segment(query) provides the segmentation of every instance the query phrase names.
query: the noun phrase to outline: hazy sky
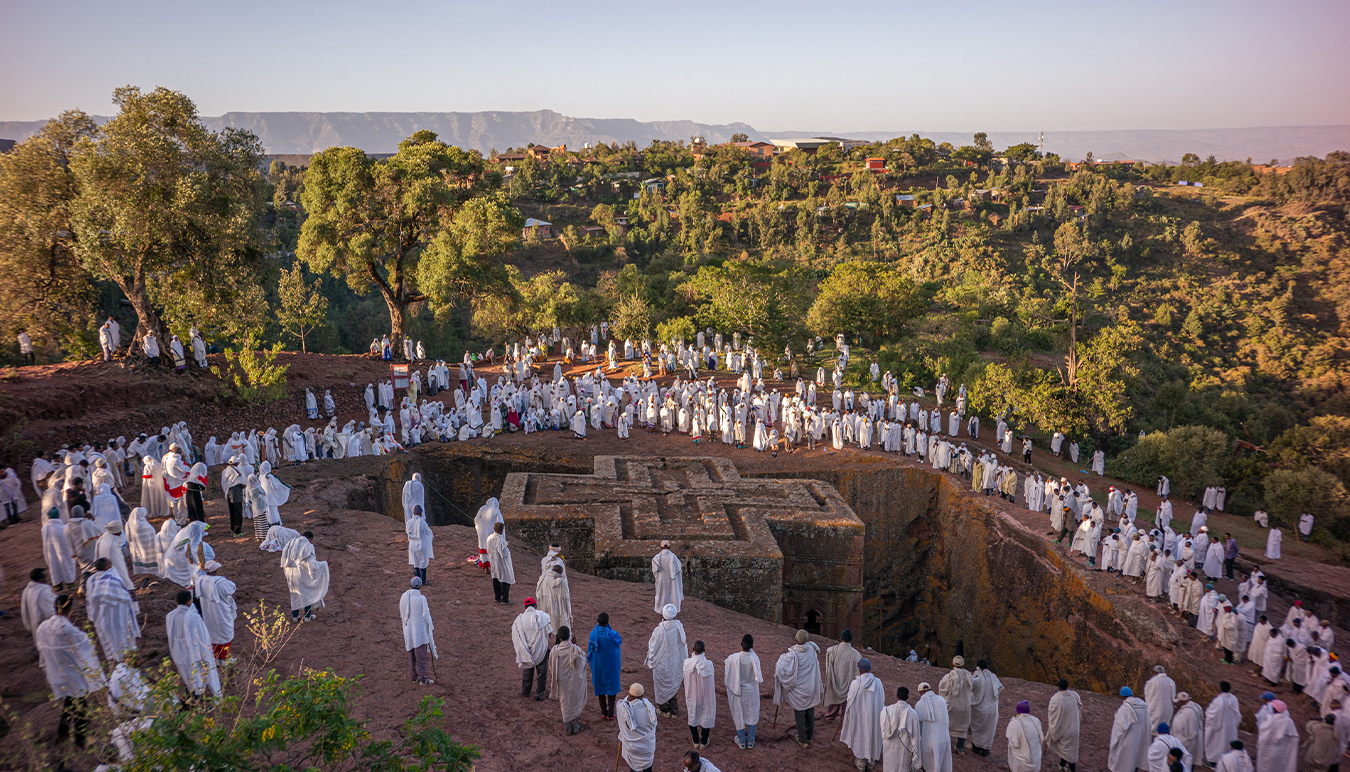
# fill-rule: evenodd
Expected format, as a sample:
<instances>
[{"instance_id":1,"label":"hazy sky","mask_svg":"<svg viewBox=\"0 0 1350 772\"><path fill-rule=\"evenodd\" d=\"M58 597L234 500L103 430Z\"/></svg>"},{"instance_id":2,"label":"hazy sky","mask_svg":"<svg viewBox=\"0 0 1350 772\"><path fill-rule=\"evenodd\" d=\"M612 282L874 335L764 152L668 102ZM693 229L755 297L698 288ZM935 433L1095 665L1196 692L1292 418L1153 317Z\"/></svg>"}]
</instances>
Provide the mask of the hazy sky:
<instances>
[{"instance_id":1,"label":"hazy sky","mask_svg":"<svg viewBox=\"0 0 1350 772\"><path fill-rule=\"evenodd\" d=\"M231 111L455 111L552 109L573 116L748 123L761 130L1093 130L1139 128L1223 128L1274 125L1350 124L1350 0L1187 0L975 2L968 0L884 0L876 2L516 2L319 2L292 0L209 2L0 0L0 120L42 119L74 106L99 115L112 112L110 94L117 85L165 86L188 93L206 116Z\"/></svg>"}]
</instances>

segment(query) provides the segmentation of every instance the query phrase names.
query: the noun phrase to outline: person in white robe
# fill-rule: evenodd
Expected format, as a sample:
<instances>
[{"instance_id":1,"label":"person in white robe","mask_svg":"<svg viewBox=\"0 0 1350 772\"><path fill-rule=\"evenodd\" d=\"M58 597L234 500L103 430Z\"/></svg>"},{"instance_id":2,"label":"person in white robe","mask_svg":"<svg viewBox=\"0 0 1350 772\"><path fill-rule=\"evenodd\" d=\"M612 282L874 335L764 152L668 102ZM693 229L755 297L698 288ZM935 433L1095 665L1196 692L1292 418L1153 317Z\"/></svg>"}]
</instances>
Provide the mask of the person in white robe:
<instances>
[{"instance_id":1,"label":"person in white robe","mask_svg":"<svg viewBox=\"0 0 1350 772\"><path fill-rule=\"evenodd\" d=\"M1193 756L1180 740L1170 733L1170 725L1165 722L1155 726L1157 734L1150 743L1147 754L1148 772L1169 772L1172 758L1178 756L1184 772L1190 772L1193 764Z\"/></svg>"},{"instance_id":2,"label":"person in white robe","mask_svg":"<svg viewBox=\"0 0 1350 772\"><path fill-rule=\"evenodd\" d=\"M971 675L971 691L970 695L971 715L971 740L974 754L989 757L998 721L998 703L1003 687L997 676L990 671L985 660L978 660L976 669Z\"/></svg>"},{"instance_id":3,"label":"person in white robe","mask_svg":"<svg viewBox=\"0 0 1350 772\"><path fill-rule=\"evenodd\" d=\"M1274 700L1270 702L1271 713L1262 721L1258 721L1258 748L1255 768L1257 772L1295 772L1298 768L1299 734L1283 700Z\"/></svg>"},{"instance_id":4,"label":"person in white robe","mask_svg":"<svg viewBox=\"0 0 1350 772\"><path fill-rule=\"evenodd\" d=\"M547 672L549 649L550 620L547 614L538 609L534 598L527 598L524 602L524 611L512 622L511 637L517 667L521 670L521 696L528 697L532 695L536 701L546 700Z\"/></svg>"},{"instance_id":5,"label":"person in white robe","mask_svg":"<svg viewBox=\"0 0 1350 772\"><path fill-rule=\"evenodd\" d=\"M405 521L405 532L408 543L408 561L415 575L421 579L423 585L427 584L427 570L430 561L435 558L434 547L434 535L423 514L422 505L414 504Z\"/></svg>"},{"instance_id":6,"label":"person in white robe","mask_svg":"<svg viewBox=\"0 0 1350 772\"><path fill-rule=\"evenodd\" d=\"M123 539L120 519L107 523L104 533L98 537L94 545L94 557L96 561L101 558L108 559L113 570L121 576L127 587L134 588L127 565L122 545Z\"/></svg>"},{"instance_id":7,"label":"person in white robe","mask_svg":"<svg viewBox=\"0 0 1350 772\"><path fill-rule=\"evenodd\" d=\"M1110 736L1107 767L1112 772L1133 772L1137 769L1148 769L1147 756L1150 738L1150 732L1147 703L1134 696L1130 687L1122 687L1120 691L1122 702L1116 711Z\"/></svg>"},{"instance_id":8,"label":"person in white robe","mask_svg":"<svg viewBox=\"0 0 1350 772\"><path fill-rule=\"evenodd\" d=\"M1204 758L1204 712L1199 704L1195 703L1187 692L1180 692L1175 699L1175 708L1172 719L1169 723L1171 734L1185 746L1190 756L1203 762Z\"/></svg>"},{"instance_id":9,"label":"person in white robe","mask_svg":"<svg viewBox=\"0 0 1350 772\"><path fill-rule=\"evenodd\" d=\"M823 704L826 710L824 720L831 721L842 713L846 704L850 686L857 677L857 662L863 655L850 645L853 637L850 629L845 629L840 636L841 642L827 649L825 655Z\"/></svg>"},{"instance_id":10,"label":"person in white robe","mask_svg":"<svg viewBox=\"0 0 1350 772\"><path fill-rule=\"evenodd\" d=\"M423 513L426 513L425 498L425 489L421 473L414 473L409 481L404 484L402 491L402 503L405 520L411 517L414 507L420 507Z\"/></svg>"},{"instance_id":11,"label":"person in white robe","mask_svg":"<svg viewBox=\"0 0 1350 772\"><path fill-rule=\"evenodd\" d=\"M73 727L76 745L83 748L88 720L86 716L86 698L88 694L105 688L107 683L94 646L88 635L73 624L68 617L73 604L70 597L62 595L57 599L55 613L38 626L34 635L39 665L43 670L54 698L62 701L62 710L57 735L58 742L68 736Z\"/></svg>"},{"instance_id":12,"label":"person in white robe","mask_svg":"<svg viewBox=\"0 0 1350 772\"><path fill-rule=\"evenodd\" d=\"M1161 723L1171 723L1173 714L1177 691L1175 681L1168 676L1165 669L1162 665L1156 665L1153 669L1155 674L1145 683L1144 698L1148 708L1150 727L1155 727Z\"/></svg>"},{"instance_id":13,"label":"person in white robe","mask_svg":"<svg viewBox=\"0 0 1350 772\"><path fill-rule=\"evenodd\" d=\"M494 532L495 524L503 522L497 497L492 497L479 509L474 518L474 526L478 537L479 559L479 565L485 573L489 573L490 565L487 555L487 543L489 538Z\"/></svg>"},{"instance_id":14,"label":"person in white robe","mask_svg":"<svg viewBox=\"0 0 1350 772\"><path fill-rule=\"evenodd\" d=\"M411 588L402 594L399 605L405 649L408 653L411 680L420 685L429 685L434 683L430 673L431 660L438 657L434 637L434 625L426 598L419 592L423 582L415 575L411 580Z\"/></svg>"},{"instance_id":15,"label":"person in white robe","mask_svg":"<svg viewBox=\"0 0 1350 772\"><path fill-rule=\"evenodd\" d=\"M571 628L573 623L570 589L564 566L559 562L550 565L542 573L536 584L535 597L541 610L549 616L551 630L555 635L563 627Z\"/></svg>"},{"instance_id":16,"label":"person in white robe","mask_svg":"<svg viewBox=\"0 0 1350 772\"><path fill-rule=\"evenodd\" d=\"M715 725L716 709L716 688L713 663L707 659L703 641L694 641L692 653L682 664L683 684L686 702L688 724L691 734L693 747L698 751L708 747L710 730Z\"/></svg>"},{"instance_id":17,"label":"person in white robe","mask_svg":"<svg viewBox=\"0 0 1350 772\"><path fill-rule=\"evenodd\" d=\"M1049 700L1045 738L1047 749L1059 758L1059 766L1074 772L1078 760L1082 709L1080 696L1069 688L1068 680L1060 679L1058 683L1058 690Z\"/></svg>"},{"instance_id":18,"label":"person in white robe","mask_svg":"<svg viewBox=\"0 0 1350 772\"><path fill-rule=\"evenodd\" d=\"M651 670L654 684L653 699L661 716L672 718L678 717L678 691L683 677L682 666L688 649L683 624L676 618L678 611L674 604L668 603L662 609L663 621L658 624L650 636L644 665Z\"/></svg>"},{"instance_id":19,"label":"person in white robe","mask_svg":"<svg viewBox=\"0 0 1350 772\"><path fill-rule=\"evenodd\" d=\"M653 557L651 567L655 585L655 599L654 610L661 613L666 604L673 605L678 613L684 598L682 570L682 562L670 549L670 542L662 540L661 550Z\"/></svg>"},{"instance_id":20,"label":"person in white robe","mask_svg":"<svg viewBox=\"0 0 1350 772\"><path fill-rule=\"evenodd\" d=\"M172 659L184 684L192 697L200 697L209 689L215 697L221 695L221 686L215 657L212 650L209 633L204 621L192 604L192 592L180 589L176 597L178 606L167 614L165 619L166 633Z\"/></svg>"},{"instance_id":21,"label":"person in white robe","mask_svg":"<svg viewBox=\"0 0 1350 772\"><path fill-rule=\"evenodd\" d=\"M871 770L882 755L881 714L885 704L884 688L881 681L871 673L871 662L866 658L861 658L857 663L857 677L850 683L844 717L838 738L853 751L855 767L860 770Z\"/></svg>"},{"instance_id":22,"label":"person in white robe","mask_svg":"<svg viewBox=\"0 0 1350 772\"><path fill-rule=\"evenodd\" d=\"M964 669L964 658L958 655L952 659L953 668L939 682L938 691L946 703L949 714L949 728L952 738L956 740L955 751L963 752L970 726L971 706L971 673Z\"/></svg>"},{"instance_id":23,"label":"person in white robe","mask_svg":"<svg viewBox=\"0 0 1350 772\"><path fill-rule=\"evenodd\" d=\"M163 577L183 587L191 587L193 582L193 567L205 569L208 556L203 540L209 527L204 521L192 521L177 532L163 556L164 570Z\"/></svg>"},{"instance_id":24,"label":"person in white robe","mask_svg":"<svg viewBox=\"0 0 1350 772\"><path fill-rule=\"evenodd\" d=\"M914 708L908 704L909 690L904 686L896 688L897 701L887 706L882 710L880 718L880 731L882 742L882 750L883 772L917 772L921 763L920 742L920 729L918 715Z\"/></svg>"},{"instance_id":25,"label":"person in white robe","mask_svg":"<svg viewBox=\"0 0 1350 772\"><path fill-rule=\"evenodd\" d=\"M56 593L47 580L47 569L38 566L30 571L30 581L22 592L20 601L21 621L25 630L33 636L40 625L55 614Z\"/></svg>"},{"instance_id":26,"label":"person in white robe","mask_svg":"<svg viewBox=\"0 0 1350 772\"><path fill-rule=\"evenodd\" d=\"M494 531L487 541L487 557L490 567L490 573L496 602L509 605L509 592L515 581L514 569L509 545L504 533L504 522L497 522L494 526Z\"/></svg>"},{"instance_id":27,"label":"person in white robe","mask_svg":"<svg viewBox=\"0 0 1350 772\"><path fill-rule=\"evenodd\" d=\"M1024 700L1017 703L1014 716L1009 722L1004 734L1008 744L1008 764L1010 772L1040 772L1042 759L1042 750L1045 740L1040 720L1030 714L1030 703Z\"/></svg>"},{"instance_id":28,"label":"person in white robe","mask_svg":"<svg viewBox=\"0 0 1350 772\"><path fill-rule=\"evenodd\" d=\"M1219 684L1220 692L1209 704L1205 710L1204 729L1203 758L1197 754L1197 760L1214 763L1229 751L1232 741L1237 740L1241 716L1237 697L1231 693L1231 685L1226 680Z\"/></svg>"},{"instance_id":29,"label":"person in white robe","mask_svg":"<svg viewBox=\"0 0 1350 772\"><path fill-rule=\"evenodd\" d=\"M218 660L229 660L230 647L233 639L237 608L235 597L236 586L234 582L222 576L217 576L200 570L195 578L194 591L200 603L202 617L207 629L214 657Z\"/></svg>"},{"instance_id":30,"label":"person in white robe","mask_svg":"<svg viewBox=\"0 0 1350 772\"><path fill-rule=\"evenodd\" d=\"M127 522L126 533L131 559L130 574L137 575L161 576L160 555L157 542L157 534L152 525L148 522L146 510L142 507L136 507L131 512Z\"/></svg>"},{"instance_id":31,"label":"person in white robe","mask_svg":"<svg viewBox=\"0 0 1350 772\"><path fill-rule=\"evenodd\" d=\"M742 749L754 748L760 705L760 685L763 679L759 658L753 648L753 637L749 634L744 634L741 643L741 651L729 655L724 662L724 680L729 708L736 731L735 743Z\"/></svg>"},{"instance_id":32,"label":"person in white robe","mask_svg":"<svg viewBox=\"0 0 1350 772\"><path fill-rule=\"evenodd\" d=\"M61 521L59 512L54 509L48 513L41 530L43 553L52 582L59 588L76 582L78 577L75 554L66 535L66 524Z\"/></svg>"},{"instance_id":33,"label":"person in white robe","mask_svg":"<svg viewBox=\"0 0 1350 772\"><path fill-rule=\"evenodd\" d=\"M926 681L918 685L919 698L914 709L919 722L918 765L924 772L952 772L952 750L950 742L949 711L944 699L934 691Z\"/></svg>"},{"instance_id":34,"label":"person in white robe","mask_svg":"<svg viewBox=\"0 0 1350 772\"><path fill-rule=\"evenodd\" d=\"M1273 526L1268 533L1265 555L1268 559L1275 560L1281 558L1281 548L1282 534L1279 528Z\"/></svg>"},{"instance_id":35,"label":"person in white robe","mask_svg":"<svg viewBox=\"0 0 1350 772\"><path fill-rule=\"evenodd\" d=\"M785 702L793 709L797 731L797 741L804 749L809 746L814 737L815 719L815 707L820 704L823 690L819 659L819 647L809 639L809 634L804 630L798 630L795 637L796 643L780 656L776 664L774 674L774 704L779 705Z\"/></svg>"},{"instance_id":36,"label":"person in white robe","mask_svg":"<svg viewBox=\"0 0 1350 772\"><path fill-rule=\"evenodd\" d=\"M589 698L590 671L585 651L571 641L571 627L563 626L557 630L558 642L550 649L547 664L549 698L559 700L566 735L577 734L583 728L579 719Z\"/></svg>"},{"instance_id":37,"label":"person in white robe","mask_svg":"<svg viewBox=\"0 0 1350 772\"><path fill-rule=\"evenodd\" d=\"M657 720L657 713L651 702L644 698L645 689L641 683L634 683L629 688L627 697L616 704L615 717L619 729L620 755L631 770L647 770L652 767L655 753Z\"/></svg>"},{"instance_id":38,"label":"person in white robe","mask_svg":"<svg viewBox=\"0 0 1350 772\"><path fill-rule=\"evenodd\" d=\"M112 568L111 564L105 557L95 562L95 571L86 582L85 591L87 613L92 622L106 659L110 662L121 662L125 653L136 649L140 630L137 620L139 606L135 600L132 585Z\"/></svg>"},{"instance_id":39,"label":"person in white robe","mask_svg":"<svg viewBox=\"0 0 1350 772\"><path fill-rule=\"evenodd\" d=\"M1254 766L1251 758L1245 749L1244 743L1238 739L1230 743L1230 749L1221 756L1215 766L1216 772L1254 772Z\"/></svg>"},{"instance_id":40,"label":"person in white robe","mask_svg":"<svg viewBox=\"0 0 1350 772\"><path fill-rule=\"evenodd\" d=\"M289 590L292 617L294 621L301 621L301 610L305 621L315 619L312 610L314 606L323 607L329 584L329 565L327 561L317 561L311 532L307 531L286 544L281 553L280 564L284 571Z\"/></svg>"},{"instance_id":41,"label":"person in white robe","mask_svg":"<svg viewBox=\"0 0 1350 772\"><path fill-rule=\"evenodd\" d=\"M272 474L272 466L270 462L264 461L259 466L258 476L259 482L266 494L266 522L269 526L281 524L281 519L279 513L279 507L287 503L291 487ZM253 516L257 518L257 512Z\"/></svg>"}]
</instances>

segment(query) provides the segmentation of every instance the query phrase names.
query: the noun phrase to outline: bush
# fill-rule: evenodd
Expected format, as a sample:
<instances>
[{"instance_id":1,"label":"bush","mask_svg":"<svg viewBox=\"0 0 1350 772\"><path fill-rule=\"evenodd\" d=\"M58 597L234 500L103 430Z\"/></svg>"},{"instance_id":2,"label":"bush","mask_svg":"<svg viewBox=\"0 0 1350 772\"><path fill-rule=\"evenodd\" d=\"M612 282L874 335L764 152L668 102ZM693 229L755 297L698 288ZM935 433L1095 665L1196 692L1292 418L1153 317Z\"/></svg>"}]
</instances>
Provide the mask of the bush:
<instances>
[{"instance_id":1,"label":"bush","mask_svg":"<svg viewBox=\"0 0 1350 772\"><path fill-rule=\"evenodd\" d=\"M1336 476L1320 468L1312 466L1296 470L1278 469L1271 472L1264 479L1266 506L1272 522L1292 528L1296 525L1299 517L1305 512L1314 514L1315 535L1320 528L1325 528L1338 538L1344 540L1350 537L1350 521L1346 489Z\"/></svg>"},{"instance_id":2,"label":"bush","mask_svg":"<svg viewBox=\"0 0 1350 772\"><path fill-rule=\"evenodd\" d=\"M1228 436L1216 429L1200 426L1181 426L1166 432L1155 432L1147 435L1134 446L1111 460L1108 473L1141 485L1153 485L1159 476L1167 476L1171 482L1171 489L1175 498L1198 498L1205 487L1222 484L1223 480L1221 473L1229 448Z\"/></svg>"},{"instance_id":3,"label":"bush","mask_svg":"<svg viewBox=\"0 0 1350 772\"><path fill-rule=\"evenodd\" d=\"M280 342L269 350L258 350L258 341L256 335L250 334L241 347L228 349L224 353L226 366L212 366L211 371L224 382L232 397L247 404L261 403L279 400L286 396L286 374L290 365L278 365L275 360L282 349Z\"/></svg>"},{"instance_id":4,"label":"bush","mask_svg":"<svg viewBox=\"0 0 1350 772\"><path fill-rule=\"evenodd\" d=\"M667 320L657 325L657 342L662 343L670 343L680 340L691 342L695 339L696 329L693 319L689 317L679 317Z\"/></svg>"}]
</instances>

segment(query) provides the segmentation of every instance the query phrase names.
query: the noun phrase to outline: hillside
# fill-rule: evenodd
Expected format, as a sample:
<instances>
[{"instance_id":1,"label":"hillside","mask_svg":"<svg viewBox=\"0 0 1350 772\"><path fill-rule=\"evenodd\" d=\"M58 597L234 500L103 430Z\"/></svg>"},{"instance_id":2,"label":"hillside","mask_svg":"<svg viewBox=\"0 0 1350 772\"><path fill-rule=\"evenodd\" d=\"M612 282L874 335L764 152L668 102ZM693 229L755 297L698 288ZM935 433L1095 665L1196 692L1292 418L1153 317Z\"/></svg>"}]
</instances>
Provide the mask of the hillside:
<instances>
[{"instance_id":1,"label":"hillside","mask_svg":"<svg viewBox=\"0 0 1350 772\"><path fill-rule=\"evenodd\" d=\"M927 132L909 126L879 131L848 131L841 126L818 130L761 130L744 123L708 124L691 120L641 121L625 118L583 118L564 115L550 109L525 112L498 111L468 112L231 112L202 120L215 131L227 126L248 129L257 135L270 155L309 154L335 145L356 146L370 153L392 153L399 141L419 130L433 130L445 142L484 153L533 143L581 149L585 144L634 142L644 147L654 140L679 141L702 135L711 145L728 141L735 133L744 133L752 140L838 135L872 142L916 134L956 145L966 143L978 126L967 132ZM1266 127L1165 130L1045 131L1046 151L1076 160L1091 152L1098 158L1178 162L1184 154L1213 155L1219 160L1291 161L1294 157L1324 154L1350 146L1350 126L1280 126ZM46 121L0 121L0 137L19 141L34 134ZM989 139L998 147L1038 141L1038 128L1021 131L989 131Z\"/></svg>"}]
</instances>

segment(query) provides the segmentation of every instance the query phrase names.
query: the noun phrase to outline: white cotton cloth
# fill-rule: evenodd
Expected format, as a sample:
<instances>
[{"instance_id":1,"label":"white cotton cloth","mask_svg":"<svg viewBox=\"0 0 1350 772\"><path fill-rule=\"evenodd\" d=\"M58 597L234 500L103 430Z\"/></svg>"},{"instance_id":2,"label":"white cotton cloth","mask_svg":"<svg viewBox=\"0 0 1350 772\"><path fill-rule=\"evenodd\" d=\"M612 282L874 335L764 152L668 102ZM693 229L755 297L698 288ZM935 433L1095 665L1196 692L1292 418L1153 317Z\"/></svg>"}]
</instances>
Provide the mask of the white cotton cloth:
<instances>
[{"instance_id":1,"label":"white cotton cloth","mask_svg":"<svg viewBox=\"0 0 1350 772\"><path fill-rule=\"evenodd\" d=\"M136 616L140 609L134 598L129 581L123 579L115 570L97 572L86 581L86 607L107 660L111 662L120 662L125 652L137 648L136 639L141 635Z\"/></svg>"},{"instance_id":2,"label":"white cotton cloth","mask_svg":"<svg viewBox=\"0 0 1350 772\"><path fill-rule=\"evenodd\" d=\"M408 516L405 522L405 531L408 541L408 561L411 566L418 569L425 569L435 557L434 548L434 536L424 516Z\"/></svg>"},{"instance_id":3,"label":"white cotton cloth","mask_svg":"<svg viewBox=\"0 0 1350 772\"><path fill-rule=\"evenodd\" d=\"M428 645L433 657L438 658L434 638L434 626L426 599L417 588L404 591L399 604L405 648L410 651L422 645Z\"/></svg>"},{"instance_id":4,"label":"white cotton cloth","mask_svg":"<svg viewBox=\"0 0 1350 772\"><path fill-rule=\"evenodd\" d=\"M516 663L519 668L529 668L539 665L549 653L549 644L550 619L547 614L529 605L512 623L511 637L516 657Z\"/></svg>"},{"instance_id":5,"label":"white cotton cloth","mask_svg":"<svg viewBox=\"0 0 1350 772\"><path fill-rule=\"evenodd\" d=\"M191 694L200 695L209 688L213 694L218 696L221 692L220 680L208 630L203 619L191 605L177 607L166 615L165 624L171 657L184 683Z\"/></svg>"},{"instance_id":6,"label":"white cotton cloth","mask_svg":"<svg viewBox=\"0 0 1350 772\"><path fill-rule=\"evenodd\" d=\"M313 544L303 536L296 536L282 550L280 564L284 571L290 592L291 610L297 611L310 606L323 607L329 584L329 566L327 561L316 561Z\"/></svg>"},{"instance_id":7,"label":"white cotton cloth","mask_svg":"<svg viewBox=\"0 0 1350 772\"><path fill-rule=\"evenodd\" d=\"M94 646L88 635L75 626L66 616L55 615L43 622L36 630L35 643L39 657L39 664L42 668L55 698L78 697L106 687L106 681Z\"/></svg>"},{"instance_id":8,"label":"white cotton cloth","mask_svg":"<svg viewBox=\"0 0 1350 772\"><path fill-rule=\"evenodd\" d=\"M1148 767L1147 756L1150 737L1150 731L1148 725L1148 710L1145 702L1136 697L1131 696L1124 699L1116 712L1110 737L1107 767L1111 772L1134 772L1135 768L1144 769Z\"/></svg>"},{"instance_id":9,"label":"white cotton cloth","mask_svg":"<svg viewBox=\"0 0 1350 772\"><path fill-rule=\"evenodd\" d=\"M199 571L195 583L195 590L201 605L201 614L209 635L210 644L221 645L232 642L237 611L235 596L236 586L234 582L224 577Z\"/></svg>"},{"instance_id":10,"label":"white cotton cloth","mask_svg":"<svg viewBox=\"0 0 1350 772\"><path fill-rule=\"evenodd\" d=\"M41 624L55 615L55 592L51 585L41 582L30 581L22 592L20 604L21 608L21 620L25 630L34 635Z\"/></svg>"},{"instance_id":11,"label":"white cotton cloth","mask_svg":"<svg viewBox=\"0 0 1350 772\"><path fill-rule=\"evenodd\" d=\"M1040 721L1034 716L1018 713L1010 720L1004 733L1008 744L1008 764L1010 772L1039 772L1041 768L1044 737Z\"/></svg>"},{"instance_id":12,"label":"white cotton cloth","mask_svg":"<svg viewBox=\"0 0 1350 772\"><path fill-rule=\"evenodd\" d=\"M882 740L882 750L883 772L909 772L918 766L921 761L919 754L920 730L917 712L907 702L898 701L883 709L880 718L880 732Z\"/></svg>"},{"instance_id":13,"label":"white cotton cloth","mask_svg":"<svg viewBox=\"0 0 1350 772\"><path fill-rule=\"evenodd\" d=\"M752 650L734 653L724 661L724 679L730 712L736 729L741 731L748 725L757 724L759 719L760 697L759 685L763 680L759 657Z\"/></svg>"},{"instance_id":14,"label":"white cotton cloth","mask_svg":"<svg viewBox=\"0 0 1350 772\"><path fill-rule=\"evenodd\" d=\"M671 615L658 624L650 636L644 665L652 671L653 683L653 698L657 704L664 704L677 694L683 678L683 663L687 652L685 631L682 623Z\"/></svg>"},{"instance_id":15,"label":"white cotton cloth","mask_svg":"<svg viewBox=\"0 0 1350 772\"><path fill-rule=\"evenodd\" d=\"M652 560L652 571L655 581L655 599L654 610L660 612L666 604L674 605L678 613L684 597L682 571L682 564L678 557L667 548L663 548Z\"/></svg>"},{"instance_id":16,"label":"white cotton cloth","mask_svg":"<svg viewBox=\"0 0 1350 772\"><path fill-rule=\"evenodd\" d=\"M619 739L621 743L621 756L631 769L644 770L653 766L656 738L656 729L657 723L656 712L651 702L644 698L636 699L626 698L616 703L615 715L619 730Z\"/></svg>"},{"instance_id":17,"label":"white cotton cloth","mask_svg":"<svg viewBox=\"0 0 1350 772\"><path fill-rule=\"evenodd\" d=\"M700 653L689 657L682 663L683 682L688 718L688 725L709 728L715 726L716 706L716 692L713 663Z\"/></svg>"},{"instance_id":18,"label":"white cotton cloth","mask_svg":"<svg viewBox=\"0 0 1350 772\"><path fill-rule=\"evenodd\" d=\"M951 749L948 710L945 700L934 691L926 691L915 704L915 711L919 719L921 767L925 772L951 772Z\"/></svg>"},{"instance_id":19,"label":"white cotton cloth","mask_svg":"<svg viewBox=\"0 0 1350 772\"><path fill-rule=\"evenodd\" d=\"M849 688L846 711L840 730L839 739L852 750L855 758L874 762L880 759L882 754L882 742L880 719L885 700L882 682L869 672L863 672L853 681Z\"/></svg>"},{"instance_id":20,"label":"white cotton cloth","mask_svg":"<svg viewBox=\"0 0 1350 772\"><path fill-rule=\"evenodd\" d=\"M774 704L780 704L785 701L795 710L805 710L820 704L823 690L819 660L819 648L814 642L808 641L803 644L795 644L779 657L775 669L775 685Z\"/></svg>"},{"instance_id":21,"label":"white cotton cloth","mask_svg":"<svg viewBox=\"0 0 1350 772\"><path fill-rule=\"evenodd\" d=\"M1046 730L1046 747L1059 758L1072 763L1078 763L1081 717L1081 698L1077 693L1069 690L1061 690L1051 697L1049 703Z\"/></svg>"}]
</instances>

